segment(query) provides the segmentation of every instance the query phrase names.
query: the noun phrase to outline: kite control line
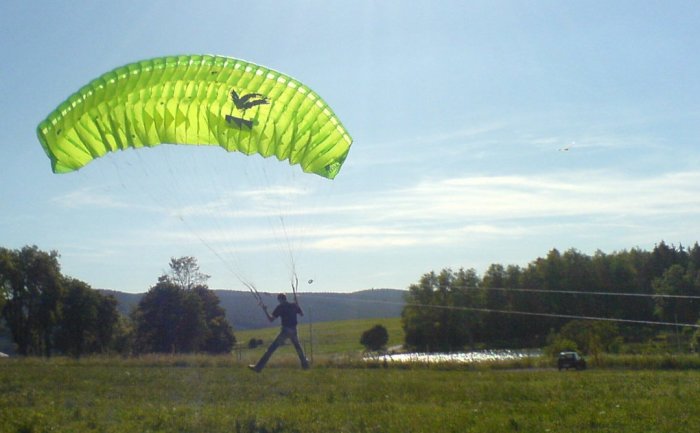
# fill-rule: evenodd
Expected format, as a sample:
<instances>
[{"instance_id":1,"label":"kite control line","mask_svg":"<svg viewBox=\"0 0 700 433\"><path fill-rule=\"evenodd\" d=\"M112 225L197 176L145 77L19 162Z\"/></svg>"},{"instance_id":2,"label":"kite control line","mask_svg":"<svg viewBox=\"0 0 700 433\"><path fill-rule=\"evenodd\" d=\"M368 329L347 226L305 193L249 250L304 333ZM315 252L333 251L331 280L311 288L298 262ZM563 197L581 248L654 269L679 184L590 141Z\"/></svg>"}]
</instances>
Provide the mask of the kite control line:
<instances>
[{"instance_id":1,"label":"kite control line","mask_svg":"<svg viewBox=\"0 0 700 433\"><path fill-rule=\"evenodd\" d=\"M294 282L291 284L294 301L297 305L299 304L298 301L297 292L299 281L298 282L298 277L295 273L294 278Z\"/></svg>"},{"instance_id":2,"label":"kite control line","mask_svg":"<svg viewBox=\"0 0 700 433\"><path fill-rule=\"evenodd\" d=\"M251 293L256 300L259 306L265 311L266 307L260 294L252 283L244 283L248 288Z\"/></svg>"}]
</instances>

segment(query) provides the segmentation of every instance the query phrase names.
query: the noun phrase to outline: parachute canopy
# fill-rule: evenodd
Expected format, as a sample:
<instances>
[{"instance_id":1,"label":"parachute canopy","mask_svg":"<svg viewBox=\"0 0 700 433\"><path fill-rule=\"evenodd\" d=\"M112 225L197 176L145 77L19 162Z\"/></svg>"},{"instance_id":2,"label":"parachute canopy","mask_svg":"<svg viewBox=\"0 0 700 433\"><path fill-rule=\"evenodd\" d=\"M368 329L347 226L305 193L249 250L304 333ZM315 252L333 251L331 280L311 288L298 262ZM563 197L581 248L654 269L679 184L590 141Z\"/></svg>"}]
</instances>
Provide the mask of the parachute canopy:
<instances>
[{"instance_id":1,"label":"parachute canopy","mask_svg":"<svg viewBox=\"0 0 700 433\"><path fill-rule=\"evenodd\" d=\"M274 156L293 165L299 164L302 170L332 179L337 175L349 151L352 139L328 105L311 89L289 76L249 62L228 57L204 55L183 55L150 59L127 65L106 73L84 86L62 103L38 125L37 134L55 173L71 172L112 151L162 144L217 145L230 152L241 152L248 155L257 153L265 157Z\"/></svg>"}]
</instances>

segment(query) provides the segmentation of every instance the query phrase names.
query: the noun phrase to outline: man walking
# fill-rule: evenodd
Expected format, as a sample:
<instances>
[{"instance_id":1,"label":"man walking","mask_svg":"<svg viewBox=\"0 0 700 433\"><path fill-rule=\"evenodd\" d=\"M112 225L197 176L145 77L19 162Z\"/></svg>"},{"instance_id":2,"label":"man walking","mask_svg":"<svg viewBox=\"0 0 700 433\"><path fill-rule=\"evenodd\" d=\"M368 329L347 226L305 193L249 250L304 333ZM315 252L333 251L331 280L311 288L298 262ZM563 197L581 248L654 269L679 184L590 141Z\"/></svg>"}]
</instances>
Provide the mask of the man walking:
<instances>
[{"instance_id":1,"label":"man walking","mask_svg":"<svg viewBox=\"0 0 700 433\"><path fill-rule=\"evenodd\" d=\"M269 313L266 305L260 304L270 322L273 322L277 317L281 317L281 331L258 362L253 365L249 365L249 368L260 373L276 349L287 339L291 340L299 357L302 369L309 369L309 363L305 356L297 335L297 315L304 315L302 310L297 302L289 303L285 294L279 294L277 298L279 305L273 310L272 314Z\"/></svg>"}]
</instances>

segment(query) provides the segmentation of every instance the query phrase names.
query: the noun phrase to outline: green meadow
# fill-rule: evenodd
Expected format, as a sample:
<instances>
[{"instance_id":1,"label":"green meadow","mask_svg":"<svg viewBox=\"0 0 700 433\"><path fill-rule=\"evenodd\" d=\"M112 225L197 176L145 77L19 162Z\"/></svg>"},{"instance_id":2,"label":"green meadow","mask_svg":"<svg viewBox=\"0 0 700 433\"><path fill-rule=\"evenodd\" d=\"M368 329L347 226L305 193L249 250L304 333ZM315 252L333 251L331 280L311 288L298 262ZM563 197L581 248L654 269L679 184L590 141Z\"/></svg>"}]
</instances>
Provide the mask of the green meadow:
<instances>
[{"instance_id":1,"label":"green meadow","mask_svg":"<svg viewBox=\"0 0 700 433\"><path fill-rule=\"evenodd\" d=\"M381 319L364 319L317 323L301 322L298 327L298 334L309 356L325 358L330 357L360 357L363 347L360 343L360 338L363 332L378 324L384 326L387 330L389 337L388 347L400 346L405 341L400 318L385 318ZM263 347L249 354L256 356L261 355L269 343L275 338L279 331L279 324L261 329L241 331L236 331L235 334L238 342L243 346L252 338L263 340Z\"/></svg>"},{"instance_id":2,"label":"green meadow","mask_svg":"<svg viewBox=\"0 0 700 433\"><path fill-rule=\"evenodd\" d=\"M314 324L313 329L316 362L310 371L300 370L292 347L281 347L264 372L257 374L246 369L246 364L261 354L264 347L223 356L152 356L128 358L111 357L31 359L0 359L0 433L79 432L259 432L654 432L700 432L700 369L667 362L667 357L651 363L639 362L628 369L629 360L606 367L606 361L583 372L558 372L550 359L540 359L524 365L490 363L482 366L406 365L398 366L361 363L358 333L382 321L372 320L359 323ZM276 333L276 328L236 333L239 341L257 337L267 341ZM397 319L383 322L387 328L398 325Z\"/></svg>"}]
</instances>

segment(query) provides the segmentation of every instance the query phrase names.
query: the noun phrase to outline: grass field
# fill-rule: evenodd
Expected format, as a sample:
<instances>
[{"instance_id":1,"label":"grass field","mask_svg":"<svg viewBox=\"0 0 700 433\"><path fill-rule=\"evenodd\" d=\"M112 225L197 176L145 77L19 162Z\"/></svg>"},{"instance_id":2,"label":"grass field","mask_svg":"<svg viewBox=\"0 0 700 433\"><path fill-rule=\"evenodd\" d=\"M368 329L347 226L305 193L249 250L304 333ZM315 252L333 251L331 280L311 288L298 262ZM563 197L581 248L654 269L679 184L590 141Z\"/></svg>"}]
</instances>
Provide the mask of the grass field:
<instances>
[{"instance_id":1,"label":"grass field","mask_svg":"<svg viewBox=\"0 0 700 433\"><path fill-rule=\"evenodd\" d=\"M206 359L199 357L149 357L144 359L32 360L3 360L0 367L0 432L307 432L644 432L700 432L700 371L608 370L560 373L555 370L522 370L518 371L474 370L319 368L306 371L276 364L257 375L228 358Z\"/></svg>"},{"instance_id":2,"label":"grass field","mask_svg":"<svg viewBox=\"0 0 700 433\"><path fill-rule=\"evenodd\" d=\"M298 331L299 336L307 348L311 347L309 341L313 339L313 349L316 354L346 354L362 352L363 346L359 343L362 333L376 325L381 325L386 328L389 336L388 347L400 345L404 342L404 335L400 318L384 318L380 319L368 319L315 323L303 322L299 324ZM252 338L262 338L265 344L269 344L275 337L279 331L279 325L276 321L272 327L256 330L236 331L235 334L238 342L244 344Z\"/></svg>"},{"instance_id":3,"label":"grass field","mask_svg":"<svg viewBox=\"0 0 700 433\"><path fill-rule=\"evenodd\" d=\"M399 345L401 336L398 320L345 323L315 324L312 331L317 360L311 371L300 370L292 347L281 347L263 373L257 374L244 367L265 349L245 350L230 356L148 356L136 358L98 357L75 360L65 358L39 359L0 359L0 433L81 432L232 432L237 433L338 432L700 432L700 370L693 361L683 364L661 356L632 364L630 359L620 358L608 368L595 367L583 372L557 372L543 359L518 370L509 364L483 367L418 365L383 368L379 365L370 366L359 361L359 334L380 322ZM276 328L235 333L240 341L261 337L268 343L277 332Z\"/></svg>"}]
</instances>

